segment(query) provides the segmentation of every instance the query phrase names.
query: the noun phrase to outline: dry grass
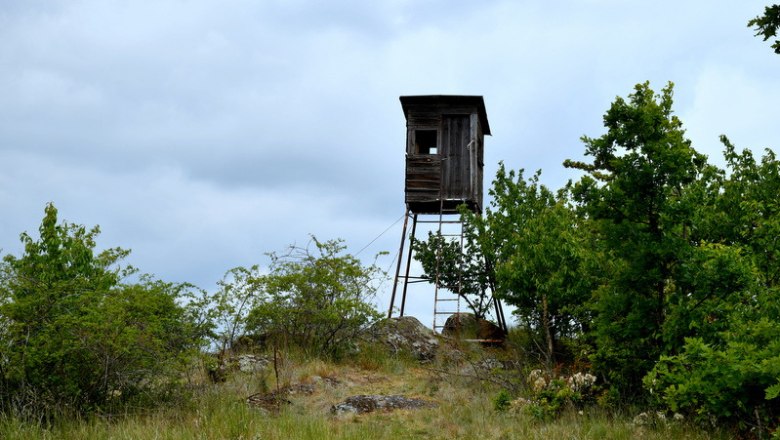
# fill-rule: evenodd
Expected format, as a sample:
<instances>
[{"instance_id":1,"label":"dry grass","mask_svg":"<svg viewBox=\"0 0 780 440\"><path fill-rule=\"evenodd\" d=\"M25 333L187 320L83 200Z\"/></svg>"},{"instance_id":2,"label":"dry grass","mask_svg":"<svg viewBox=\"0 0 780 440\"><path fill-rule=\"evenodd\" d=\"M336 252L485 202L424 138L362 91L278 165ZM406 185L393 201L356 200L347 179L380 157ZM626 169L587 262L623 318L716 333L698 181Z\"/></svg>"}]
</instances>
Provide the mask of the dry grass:
<instances>
[{"instance_id":1,"label":"dry grass","mask_svg":"<svg viewBox=\"0 0 780 440\"><path fill-rule=\"evenodd\" d=\"M96 417L89 420L64 421L48 428L14 419L0 419L0 439L314 439L393 439L414 438L437 439L657 439L680 438L694 439L729 438L724 434L709 432L684 424L671 424L653 428L633 426L633 414L614 414L595 407L581 414L571 410L553 421L540 421L527 414L497 412L493 409L492 400L499 388L494 382L474 379L462 373L465 362L441 362L435 365L421 366L406 358L390 356L379 352L366 352L349 362L337 364L291 356L284 360L279 386L301 383L314 384L314 394L289 396L291 403L275 415L246 404L246 397L260 391L272 391L278 387L273 372L247 374L235 373L223 384L202 386L190 408L161 408L145 414L132 414L109 421ZM328 412L332 405L356 394L400 394L436 402L438 407L422 410L335 417Z\"/></svg>"}]
</instances>

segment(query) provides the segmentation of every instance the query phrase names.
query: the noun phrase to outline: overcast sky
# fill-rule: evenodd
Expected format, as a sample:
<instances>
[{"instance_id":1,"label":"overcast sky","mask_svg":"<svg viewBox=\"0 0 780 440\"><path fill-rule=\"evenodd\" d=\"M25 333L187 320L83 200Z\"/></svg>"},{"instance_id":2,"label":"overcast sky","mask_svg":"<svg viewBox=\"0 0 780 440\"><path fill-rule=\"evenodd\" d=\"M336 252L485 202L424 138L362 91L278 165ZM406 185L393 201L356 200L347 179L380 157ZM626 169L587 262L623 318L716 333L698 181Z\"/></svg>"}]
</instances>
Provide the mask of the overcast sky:
<instances>
[{"instance_id":1,"label":"overcast sky","mask_svg":"<svg viewBox=\"0 0 780 440\"><path fill-rule=\"evenodd\" d=\"M359 0L222 1L0 0L0 250L20 255L19 233L26 231L36 235L46 202L54 202L63 220L102 228L99 248L119 246L133 251L127 262L166 281L188 281L211 291L226 270L238 265L266 264L265 251L281 251L290 243L305 244L310 233L322 239L341 237L355 253L396 222L404 213L403 184L405 121L398 99L401 94L483 94L493 136L486 139L486 188L500 160L510 168L543 169L542 181L556 189L575 175L560 164L567 158L580 158L584 149L579 137L603 135L602 116L616 96L631 94L634 84L648 80L656 91L672 80L675 84L675 107L695 148L722 164L719 134L727 134L739 148L780 148L780 59L745 23L763 11L766 1L700 0L658 0L651 2L604 0L559 1ZM359 255L369 261L379 250L391 252L378 263L390 269L401 237L398 223ZM427 323L433 299L421 295L411 300L410 311ZM377 300L381 309L388 307L389 282Z\"/></svg>"}]
</instances>

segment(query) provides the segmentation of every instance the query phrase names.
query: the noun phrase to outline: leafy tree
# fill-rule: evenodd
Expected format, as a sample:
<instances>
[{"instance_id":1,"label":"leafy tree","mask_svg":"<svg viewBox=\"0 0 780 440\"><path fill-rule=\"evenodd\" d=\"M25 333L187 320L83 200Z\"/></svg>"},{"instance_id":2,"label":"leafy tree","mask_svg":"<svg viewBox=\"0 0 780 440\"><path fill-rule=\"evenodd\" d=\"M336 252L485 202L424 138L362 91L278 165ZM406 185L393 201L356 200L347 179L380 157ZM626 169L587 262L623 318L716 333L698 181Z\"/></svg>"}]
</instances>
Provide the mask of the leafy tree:
<instances>
[{"instance_id":1,"label":"leafy tree","mask_svg":"<svg viewBox=\"0 0 780 440\"><path fill-rule=\"evenodd\" d=\"M365 266L354 256L343 253L345 247L340 240L320 241L313 237L308 247L291 246L288 253L282 255L270 253L271 262L268 275L253 277L249 281L259 296L247 319L247 329L251 332L297 346L310 353L328 356L338 356L345 353L365 326L379 318L379 314L369 302L376 293L376 280L385 274L375 265Z\"/></svg>"},{"instance_id":2,"label":"leafy tree","mask_svg":"<svg viewBox=\"0 0 780 440\"><path fill-rule=\"evenodd\" d=\"M777 415L780 410L780 358L777 354L780 326L780 310L778 306L778 238L780 234L777 197L780 186L780 167L772 151L768 149L759 163L747 149L738 154L729 140L722 136L729 173L721 171L706 183L705 197L696 197L700 202L692 234L694 246L688 259L681 264L675 278L680 295L665 323L665 336L683 342L681 349L665 353L644 380L645 387L652 390L657 402L673 411L684 412L702 421L729 424L740 430L768 431L777 427Z\"/></svg>"},{"instance_id":3,"label":"leafy tree","mask_svg":"<svg viewBox=\"0 0 780 440\"><path fill-rule=\"evenodd\" d=\"M748 23L748 27L754 27L756 31L756 36L762 36L764 41L765 41L776 36L779 28L780 30L780 5L765 6L764 14L751 19ZM780 40L776 40L772 45L775 53L780 54Z\"/></svg>"},{"instance_id":4,"label":"leafy tree","mask_svg":"<svg viewBox=\"0 0 780 440\"><path fill-rule=\"evenodd\" d=\"M711 212L717 217L717 226L705 239L722 243L739 245L751 255L767 287L776 287L780 282L780 204L777 197L780 192L780 162L772 150L767 149L759 162L753 156L749 150L743 150L740 154L726 137L722 136L729 175L723 182Z\"/></svg>"},{"instance_id":5,"label":"leafy tree","mask_svg":"<svg viewBox=\"0 0 780 440\"><path fill-rule=\"evenodd\" d=\"M598 138L583 137L587 155L593 157L593 163L566 161L565 166L588 172L574 187L573 192L585 215L594 222L596 236L613 265L609 279L596 291L595 312L595 333L597 345L594 366L616 386L625 391L638 390L641 379L662 352L662 330L668 310L669 296L673 290L672 275L688 248L688 237L695 206L685 203L687 190L706 168L706 158L695 151L685 137L681 121L672 114L672 83L657 94L646 83L637 85L628 100L618 97L604 116L607 133Z\"/></svg>"},{"instance_id":6,"label":"leafy tree","mask_svg":"<svg viewBox=\"0 0 780 440\"><path fill-rule=\"evenodd\" d=\"M592 277L584 271L586 264L588 235L581 220L569 205L567 191L563 190L555 194L539 182L540 172L525 180L522 172L507 171L501 163L490 193L492 199L484 217L473 220L489 231L490 247L495 254L496 291L499 298L516 307L515 313L524 325L541 333L545 348L544 352L550 365L555 361L556 341L562 336L573 336L580 333L589 320L585 305L590 295Z\"/></svg>"},{"instance_id":7,"label":"leafy tree","mask_svg":"<svg viewBox=\"0 0 780 440\"><path fill-rule=\"evenodd\" d=\"M237 267L229 270L218 284L220 288L212 298L213 306L212 314L215 324L215 328L220 330L215 335L221 351L233 348L247 333L247 319L250 312L262 294L262 277L259 266L255 265L249 268Z\"/></svg>"},{"instance_id":8,"label":"leafy tree","mask_svg":"<svg viewBox=\"0 0 780 440\"><path fill-rule=\"evenodd\" d=\"M187 318L187 311L175 302L184 286L160 282L144 276L137 284L122 284L121 279L135 271L131 267L121 268L116 264L130 252L116 247L99 253L94 251L98 227L87 230L82 226L66 223L58 224L56 207L48 204L40 229L40 239L36 240L25 233L21 237L25 249L22 257L4 256L0 286L0 342L3 348L0 364L1 378L0 398L3 408L48 413L56 409L87 411L127 401L167 383L177 371L183 356L198 344L195 327Z\"/></svg>"},{"instance_id":9,"label":"leafy tree","mask_svg":"<svg viewBox=\"0 0 780 440\"><path fill-rule=\"evenodd\" d=\"M677 354L663 356L644 380L646 389L650 390L656 402L672 411L685 413L703 423L713 423L736 427L739 431L756 433L760 437L767 432L777 429L780 410L780 317L778 290L772 289L758 293L754 290L745 291L741 297L741 301L730 303L730 307L723 315L723 330L718 334L720 341L708 342L699 337L686 339L683 349Z\"/></svg>"},{"instance_id":10,"label":"leafy tree","mask_svg":"<svg viewBox=\"0 0 780 440\"><path fill-rule=\"evenodd\" d=\"M500 299L516 307L515 313L523 325L540 333L544 347L543 352L550 365L555 361L556 341L562 336L578 335L589 319L585 305L590 294L592 277L584 272L588 235L584 233L580 219L569 205L567 191L560 191L557 195L539 183L540 172L526 180L521 172L507 171L501 163L490 193L492 200L483 217L466 210L462 211L466 233L466 247L461 251L460 244L433 234L425 241L415 243L416 256L431 280L437 268L440 274L438 280L442 286L450 286L460 283L462 293L477 316L484 312L488 288Z\"/></svg>"}]
</instances>

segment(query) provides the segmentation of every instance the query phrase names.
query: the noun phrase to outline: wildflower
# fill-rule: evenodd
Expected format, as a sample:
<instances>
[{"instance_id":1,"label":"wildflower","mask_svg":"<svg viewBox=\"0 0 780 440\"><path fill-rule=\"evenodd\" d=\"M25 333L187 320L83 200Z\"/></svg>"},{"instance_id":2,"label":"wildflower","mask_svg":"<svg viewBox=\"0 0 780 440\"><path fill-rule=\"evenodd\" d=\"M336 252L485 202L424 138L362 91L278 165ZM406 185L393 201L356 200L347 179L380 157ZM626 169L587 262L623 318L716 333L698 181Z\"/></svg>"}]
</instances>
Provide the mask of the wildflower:
<instances>
[{"instance_id":1,"label":"wildflower","mask_svg":"<svg viewBox=\"0 0 780 440\"><path fill-rule=\"evenodd\" d=\"M530 385L535 392L539 392L546 388L548 384L544 376L543 372L539 369L535 369L530 372L527 380Z\"/></svg>"},{"instance_id":2,"label":"wildflower","mask_svg":"<svg viewBox=\"0 0 780 440\"><path fill-rule=\"evenodd\" d=\"M648 421L649 417L647 412L643 412L634 417L633 421L633 425L638 426L643 426L648 424L649 420Z\"/></svg>"},{"instance_id":3,"label":"wildflower","mask_svg":"<svg viewBox=\"0 0 780 440\"><path fill-rule=\"evenodd\" d=\"M673 418L675 421L680 422L684 420L684 416L682 414L678 413L674 413Z\"/></svg>"},{"instance_id":4,"label":"wildflower","mask_svg":"<svg viewBox=\"0 0 780 440\"><path fill-rule=\"evenodd\" d=\"M539 392L546 388L547 384L547 381L542 377L538 377L533 383L533 388L535 392Z\"/></svg>"},{"instance_id":5,"label":"wildflower","mask_svg":"<svg viewBox=\"0 0 780 440\"><path fill-rule=\"evenodd\" d=\"M596 380L595 376L588 373L576 373L567 379L567 385L574 391L579 391L588 388L594 384Z\"/></svg>"},{"instance_id":6,"label":"wildflower","mask_svg":"<svg viewBox=\"0 0 780 440\"><path fill-rule=\"evenodd\" d=\"M521 397L518 398L510 402L509 406L512 411L518 412L524 408L526 406L532 403L532 401Z\"/></svg>"},{"instance_id":7,"label":"wildflower","mask_svg":"<svg viewBox=\"0 0 780 440\"><path fill-rule=\"evenodd\" d=\"M530 371L528 378L528 382L530 383L534 383L537 379L542 377L544 376L542 370L538 369L537 369Z\"/></svg>"}]
</instances>

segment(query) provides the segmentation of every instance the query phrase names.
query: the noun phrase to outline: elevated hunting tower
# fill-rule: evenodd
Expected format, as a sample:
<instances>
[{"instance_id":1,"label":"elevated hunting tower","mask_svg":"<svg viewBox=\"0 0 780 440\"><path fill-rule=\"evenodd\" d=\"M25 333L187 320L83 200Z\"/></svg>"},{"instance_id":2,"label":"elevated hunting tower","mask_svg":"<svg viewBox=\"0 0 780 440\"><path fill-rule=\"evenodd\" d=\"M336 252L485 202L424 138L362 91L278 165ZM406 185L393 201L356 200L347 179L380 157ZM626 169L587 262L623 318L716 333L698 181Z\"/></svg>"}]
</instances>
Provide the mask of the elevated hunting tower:
<instances>
[{"instance_id":1,"label":"elevated hunting tower","mask_svg":"<svg viewBox=\"0 0 780 440\"><path fill-rule=\"evenodd\" d=\"M460 313L461 283L455 286L440 286L438 265L435 273L424 276L409 276L413 250L410 244L403 275L401 270L409 218L413 219L409 241L414 242L418 223L433 224L438 233L453 240L460 240L461 251L464 243L463 227L458 211L459 206L464 205L471 211L478 214L482 212L483 200L484 136L491 134L484 103L482 96L439 95L418 96L401 96L400 100L406 120L405 190L406 214L402 234L395 279L388 316L392 318L398 285L403 285L400 309L400 316L404 315L408 284L419 282L433 283L435 287L433 327L437 331L445 326L438 324L437 316ZM500 303L491 296L497 321L502 328L507 329ZM442 230L444 225L454 225L460 229L457 233ZM427 216L429 220L419 220L420 216ZM448 297L444 291L449 291Z\"/></svg>"},{"instance_id":2,"label":"elevated hunting tower","mask_svg":"<svg viewBox=\"0 0 780 440\"><path fill-rule=\"evenodd\" d=\"M404 96L400 97L407 124L406 152L405 202L409 211L420 214L456 213L458 205L465 204L474 212L481 212L483 196L484 135L490 135L490 129L482 96L461 96L433 95L429 96Z\"/></svg>"}]
</instances>

